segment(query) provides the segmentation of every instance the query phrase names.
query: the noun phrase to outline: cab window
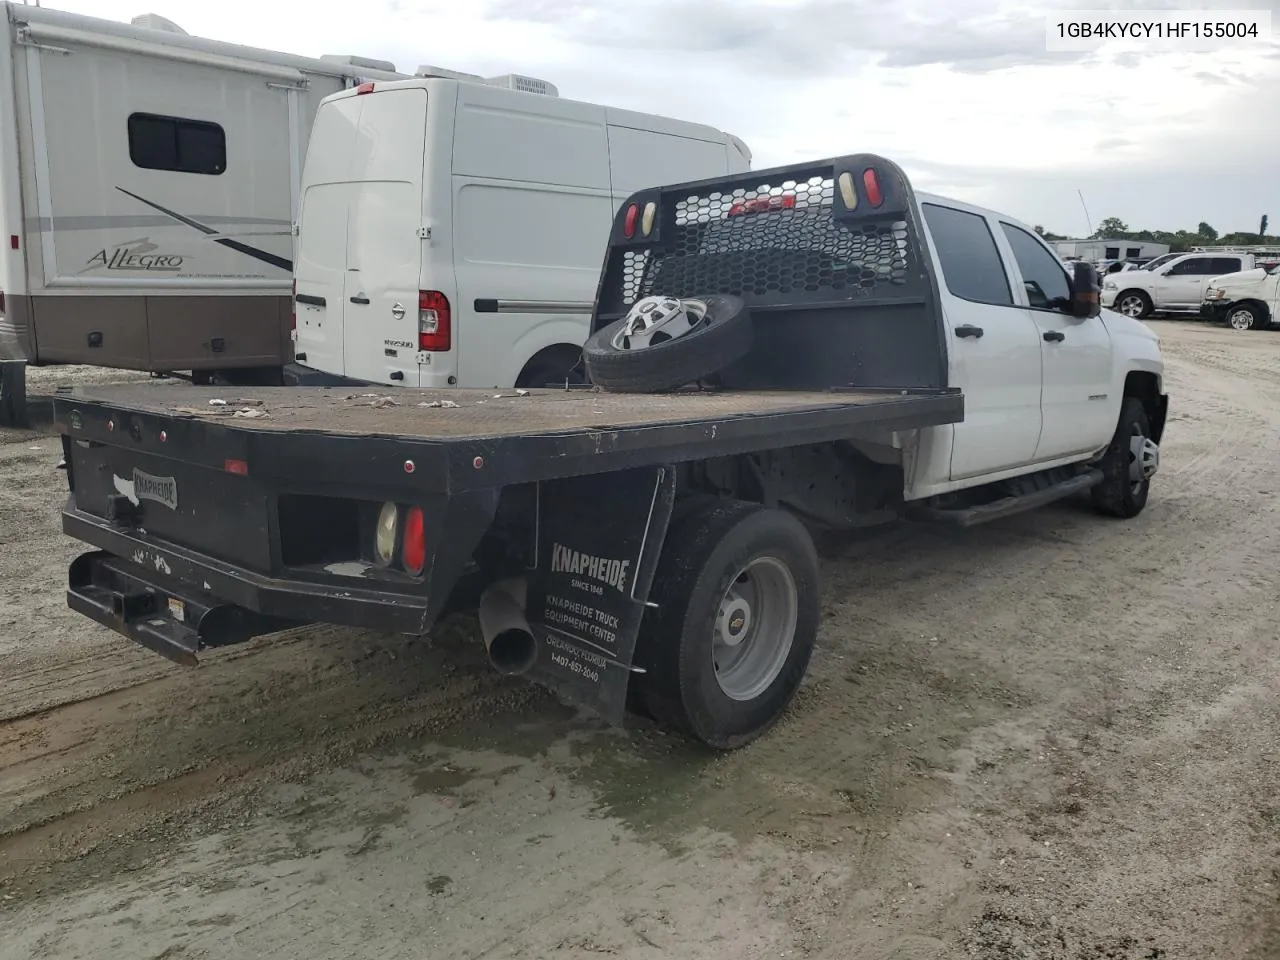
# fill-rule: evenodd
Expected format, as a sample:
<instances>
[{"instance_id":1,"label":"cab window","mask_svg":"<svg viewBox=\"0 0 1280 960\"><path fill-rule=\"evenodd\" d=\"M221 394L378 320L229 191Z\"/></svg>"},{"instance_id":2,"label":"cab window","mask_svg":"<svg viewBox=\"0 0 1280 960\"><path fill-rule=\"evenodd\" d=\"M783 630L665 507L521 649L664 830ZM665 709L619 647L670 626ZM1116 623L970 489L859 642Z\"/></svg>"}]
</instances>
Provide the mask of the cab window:
<instances>
[{"instance_id":1,"label":"cab window","mask_svg":"<svg viewBox=\"0 0 1280 960\"><path fill-rule=\"evenodd\" d=\"M1022 278L1029 305L1034 308L1045 309L1055 309L1062 303L1070 299L1070 289L1066 274L1058 260L1037 240L1029 233L1009 223L1001 222L1001 226L1012 250Z\"/></svg>"},{"instance_id":2,"label":"cab window","mask_svg":"<svg viewBox=\"0 0 1280 960\"><path fill-rule=\"evenodd\" d=\"M922 206L930 237L937 251L947 289L955 296L975 302L999 305L1014 305L1004 265L986 219L976 214L932 203L925 202Z\"/></svg>"}]
</instances>

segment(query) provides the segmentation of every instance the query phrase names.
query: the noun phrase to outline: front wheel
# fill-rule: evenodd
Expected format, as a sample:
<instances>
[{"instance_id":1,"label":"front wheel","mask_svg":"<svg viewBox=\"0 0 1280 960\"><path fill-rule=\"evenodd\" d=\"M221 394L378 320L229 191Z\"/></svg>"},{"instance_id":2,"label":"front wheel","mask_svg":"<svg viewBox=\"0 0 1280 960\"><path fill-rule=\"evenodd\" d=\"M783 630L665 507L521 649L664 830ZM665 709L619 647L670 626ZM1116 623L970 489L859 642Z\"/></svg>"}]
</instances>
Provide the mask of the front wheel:
<instances>
[{"instance_id":1,"label":"front wheel","mask_svg":"<svg viewBox=\"0 0 1280 960\"><path fill-rule=\"evenodd\" d=\"M658 567L650 598L659 606L644 615L635 661L647 671L635 677L641 702L653 718L716 749L739 748L762 734L781 716L801 683L815 644L819 615L819 580L816 550L805 527L791 515L741 501L702 501L673 524Z\"/></svg>"},{"instance_id":2,"label":"front wheel","mask_svg":"<svg viewBox=\"0 0 1280 960\"><path fill-rule=\"evenodd\" d=\"M1110 445L1098 464L1104 475L1103 481L1092 489L1093 504L1098 513L1123 519L1135 518L1144 508L1148 498L1151 479L1157 471L1159 463L1159 448L1151 438L1149 422L1144 406L1137 398L1125 396L1117 429Z\"/></svg>"},{"instance_id":3,"label":"front wheel","mask_svg":"<svg viewBox=\"0 0 1280 960\"><path fill-rule=\"evenodd\" d=\"M1255 306L1247 304L1240 304L1231 307L1227 315L1227 325L1232 329L1239 331L1246 331L1262 328L1265 324L1265 319L1260 309Z\"/></svg>"}]
</instances>

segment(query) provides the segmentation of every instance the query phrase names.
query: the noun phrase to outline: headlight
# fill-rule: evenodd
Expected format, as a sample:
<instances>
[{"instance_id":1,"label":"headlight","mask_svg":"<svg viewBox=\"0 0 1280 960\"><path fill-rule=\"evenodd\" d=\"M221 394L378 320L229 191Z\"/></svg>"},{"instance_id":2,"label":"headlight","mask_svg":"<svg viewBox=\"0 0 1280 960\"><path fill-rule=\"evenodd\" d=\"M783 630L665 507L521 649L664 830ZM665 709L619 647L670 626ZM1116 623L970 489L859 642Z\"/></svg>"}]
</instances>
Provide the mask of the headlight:
<instances>
[{"instance_id":1,"label":"headlight","mask_svg":"<svg viewBox=\"0 0 1280 960\"><path fill-rule=\"evenodd\" d=\"M1103 282L1102 289L1111 291L1117 289L1117 285L1115 281L1110 279L1108 279Z\"/></svg>"},{"instance_id":2,"label":"headlight","mask_svg":"<svg viewBox=\"0 0 1280 960\"><path fill-rule=\"evenodd\" d=\"M1205 295L1205 300L1215 300L1222 299L1225 295L1225 290L1214 288L1207 288Z\"/></svg>"},{"instance_id":3,"label":"headlight","mask_svg":"<svg viewBox=\"0 0 1280 960\"><path fill-rule=\"evenodd\" d=\"M374 550L375 558L380 565L389 565L393 560L397 539L398 517L398 509L396 504L388 502L383 505L379 514L375 531Z\"/></svg>"}]
</instances>

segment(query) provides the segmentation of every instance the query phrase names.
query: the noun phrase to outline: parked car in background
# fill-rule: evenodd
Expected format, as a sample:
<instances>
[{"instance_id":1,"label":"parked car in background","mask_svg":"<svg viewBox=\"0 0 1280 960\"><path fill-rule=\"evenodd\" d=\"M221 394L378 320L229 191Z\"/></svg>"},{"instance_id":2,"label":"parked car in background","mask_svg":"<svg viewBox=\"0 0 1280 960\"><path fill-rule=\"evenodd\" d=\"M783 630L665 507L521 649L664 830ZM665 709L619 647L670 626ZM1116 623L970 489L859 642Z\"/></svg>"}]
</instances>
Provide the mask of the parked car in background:
<instances>
[{"instance_id":1,"label":"parked car in background","mask_svg":"<svg viewBox=\"0 0 1280 960\"><path fill-rule=\"evenodd\" d=\"M751 153L739 138L709 126L567 99L544 81L521 77L509 84L422 66L413 80L372 83L329 97L319 106L303 171L296 270L294 363L285 368L288 383L356 382L411 387L522 387L564 383L579 365L599 276L600 252L618 206L635 190L654 182L677 183L749 170ZM630 226L633 231L651 228L652 210Z\"/></svg>"},{"instance_id":2,"label":"parked car in background","mask_svg":"<svg viewBox=\"0 0 1280 960\"><path fill-rule=\"evenodd\" d=\"M1144 318L1154 313L1198 314L1209 279L1255 268L1255 257L1250 254L1205 254L1191 253L1177 255L1158 267L1106 276L1102 284L1101 299L1103 306L1134 318Z\"/></svg>"},{"instance_id":3,"label":"parked car in background","mask_svg":"<svg viewBox=\"0 0 1280 960\"><path fill-rule=\"evenodd\" d=\"M1280 307L1280 262L1214 278L1208 282L1200 311L1201 317L1209 322L1222 323L1239 331L1269 328L1275 324Z\"/></svg>"}]
</instances>

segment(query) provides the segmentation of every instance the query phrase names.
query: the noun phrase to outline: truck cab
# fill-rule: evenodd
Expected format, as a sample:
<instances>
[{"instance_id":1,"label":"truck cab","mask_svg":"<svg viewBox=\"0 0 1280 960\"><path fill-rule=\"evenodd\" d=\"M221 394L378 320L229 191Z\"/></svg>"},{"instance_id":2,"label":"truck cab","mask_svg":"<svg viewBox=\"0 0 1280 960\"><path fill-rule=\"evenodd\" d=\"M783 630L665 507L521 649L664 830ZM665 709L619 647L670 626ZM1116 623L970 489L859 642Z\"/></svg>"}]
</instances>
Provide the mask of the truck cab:
<instances>
[{"instance_id":1,"label":"truck cab","mask_svg":"<svg viewBox=\"0 0 1280 960\"><path fill-rule=\"evenodd\" d=\"M1172 257L1166 261L1137 271L1126 271L1106 277L1102 285L1102 305L1131 317L1144 318L1154 313L1195 314L1199 312L1206 286L1212 278L1251 269L1256 265L1253 254L1242 253L1191 253Z\"/></svg>"},{"instance_id":2,"label":"truck cab","mask_svg":"<svg viewBox=\"0 0 1280 960\"><path fill-rule=\"evenodd\" d=\"M1271 263L1240 272L1212 278L1208 281L1200 311L1201 318L1210 322L1225 324L1233 329L1241 331L1269 328L1280 314L1280 264Z\"/></svg>"}]
</instances>

